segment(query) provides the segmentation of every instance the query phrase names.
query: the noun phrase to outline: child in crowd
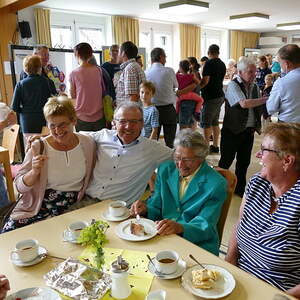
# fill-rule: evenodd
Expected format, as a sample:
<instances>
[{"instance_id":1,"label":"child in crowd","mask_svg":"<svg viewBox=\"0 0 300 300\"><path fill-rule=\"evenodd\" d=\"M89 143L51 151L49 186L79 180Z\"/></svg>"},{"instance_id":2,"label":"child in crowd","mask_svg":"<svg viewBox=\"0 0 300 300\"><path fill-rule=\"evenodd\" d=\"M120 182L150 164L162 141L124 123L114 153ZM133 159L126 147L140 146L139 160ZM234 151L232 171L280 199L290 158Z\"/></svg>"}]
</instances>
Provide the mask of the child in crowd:
<instances>
[{"instance_id":1,"label":"child in crowd","mask_svg":"<svg viewBox=\"0 0 300 300\"><path fill-rule=\"evenodd\" d=\"M149 81L144 81L140 86L140 98L143 104L144 126L143 135L148 138L157 140L158 138L159 117L159 113L156 107L152 104L151 100L155 93L155 87L153 83ZM151 177L148 183L149 187L151 193L153 193L155 185L156 173L154 172Z\"/></svg>"},{"instance_id":2,"label":"child in crowd","mask_svg":"<svg viewBox=\"0 0 300 300\"><path fill-rule=\"evenodd\" d=\"M194 92L189 92L178 96L176 104L176 110L179 115L179 119L180 127L183 128L189 127L193 122L193 115L198 116L200 115L200 111L202 107L203 102L203 98ZM178 89L179 91L194 83L197 85L200 83L199 79L193 74L188 74L190 65L188 60L184 60L179 62L179 70L176 75L178 83ZM187 103L184 103L184 111L182 108L182 102L187 100L191 100Z\"/></svg>"},{"instance_id":3,"label":"child in crowd","mask_svg":"<svg viewBox=\"0 0 300 300\"><path fill-rule=\"evenodd\" d=\"M151 139L157 139L157 136L159 124L159 113L156 107L152 104L151 99L155 93L155 87L152 82L148 81L144 81L140 86L140 100L141 98L143 104L144 120L144 136Z\"/></svg>"},{"instance_id":4,"label":"child in crowd","mask_svg":"<svg viewBox=\"0 0 300 300\"><path fill-rule=\"evenodd\" d=\"M262 89L262 97L266 97L270 96L271 91L273 87L273 75L271 74L269 74L265 76L265 84L263 88ZM264 104L263 106L263 110L262 117L263 115L262 122L262 128L264 131L265 126L270 122L271 122L271 118L267 111L266 104Z\"/></svg>"}]
</instances>

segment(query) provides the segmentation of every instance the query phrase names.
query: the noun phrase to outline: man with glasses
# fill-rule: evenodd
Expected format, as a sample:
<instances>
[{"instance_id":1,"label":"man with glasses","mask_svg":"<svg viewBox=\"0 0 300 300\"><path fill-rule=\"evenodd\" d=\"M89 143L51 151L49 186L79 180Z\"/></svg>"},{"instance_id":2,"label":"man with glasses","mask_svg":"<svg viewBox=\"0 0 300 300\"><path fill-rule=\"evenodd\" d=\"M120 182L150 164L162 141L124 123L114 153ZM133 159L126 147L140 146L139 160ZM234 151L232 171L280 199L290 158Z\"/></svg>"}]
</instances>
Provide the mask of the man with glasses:
<instances>
[{"instance_id":1,"label":"man with glasses","mask_svg":"<svg viewBox=\"0 0 300 300\"><path fill-rule=\"evenodd\" d=\"M97 161L93 173L93 177L86 192L91 197L96 199L96 201L108 199L119 200L125 201L129 205L140 198L144 192L148 182L152 174L161 162L171 159L172 155L172 150L167 147L160 144L156 141L145 138L140 135L143 127L143 111L139 104L134 102L125 101L116 108L113 122L116 130L109 130L105 129L95 132L89 132L89 135L95 140L97 147Z\"/></svg>"},{"instance_id":2,"label":"man with glasses","mask_svg":"<svg viewBox=\"0 0 300 300\"><path fill-rule=\"evenodd\" d=\"M256 71L256 67L255 62L248 58L243 58L237 65L238 73L237 77L229 83L226 93L225 113L221 135L221 157L219 163L219 167L229 169L234 159L236 158L236 166L235 173L237 177L237 185L234 193L243 198L246 182L246 176L248 167L250 163L255 131L260 133L261 125L261 121L262 105L266 102L267 97L260 98L260 92L258 87L254 82Z\"/></svg>"},{"instance_id":3,"label":"man with glasses","mask_svg":"<svg viewBox=\"0 0 300 300\"><path fill-rule=\"evenodd\" d=\"M164 163L160 165L157 176L154 194L147 202L142 201L138 201L133 204L131 208L132 214L146 215L150 219L157 221L157 230L160 235L178 234L195 244L217 255L219 252L219 241L217 229L217 225L220 215L222 207L227 195L226 180L217 172L207 164L205 159L209 151L207 143L199 132L188 129L184 129L179 132L176 137L174 143L175 150L173 160Z\"/></svg>"}]
</instances>

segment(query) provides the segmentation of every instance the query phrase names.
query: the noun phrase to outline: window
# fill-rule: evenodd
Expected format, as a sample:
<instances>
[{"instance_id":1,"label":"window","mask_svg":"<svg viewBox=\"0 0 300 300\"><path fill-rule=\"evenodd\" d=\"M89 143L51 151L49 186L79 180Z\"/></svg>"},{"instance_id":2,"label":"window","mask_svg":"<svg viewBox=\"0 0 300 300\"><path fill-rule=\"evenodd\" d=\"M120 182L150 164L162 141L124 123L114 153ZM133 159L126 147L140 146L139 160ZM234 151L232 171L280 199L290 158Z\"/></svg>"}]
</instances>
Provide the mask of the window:
<instances>
[{"instance_id":1,"label":"window","mask_svg":"<svg viewBox=\"0 0 300 300\"><path fill-rule=\"evenodd\" d=\"M201 52L202 56L207 56L207 52L210 45L213 44L217 44L220 48L220 59L226 62L228 59L229 54L228 51L229 47L228 42L229 38L228 34L228 30L219 29L207 28L202 28L201 35Z\"/></svg>"},{"instance_id":2,"label":"window","mask_svg":"<svg viewBox=\"0 0 300 300\"><path fill-rule=\"evenodd\" d=\"M171 64L173 59L172 54L172 38L171 34L163 33L154 33L154 47L158 47L163 48L165 52L167 57L167 61L166 65L172 65ZM168 63L169 61L169 64Z\"/></svg>"},{"instance_id":3,"label":"window","mask_svg":"<svg viewBox=\"0 0 300 300\"><path fill-rule=\"evenodd\" d=\"M141 21L140 25L139 46L147 49L146 50L147 64L146 69L151 65L151 59L150 55L152 48L159 47L164 49L166 53L167 59L166 66L172 66L173 62L173 26L169 24L156 23Z\"/></svg>"},{"instance_id":4,"label":"window","mask_svg":"<svg viewBox=\"0 0 300 300\"><path fill-rule=\"evenodd\" d=\"M90 44L94 50L100 50L105 44L105 39L104 32L103 28L99 27L98 28L94 27L87 27L79 26L78 29L78 42L86 42Z\"/></svg>"},{"instance_id":5,"label":"window","mask_svg":"<svg viewBox=\"0 0 300 300\"><path fill-rule=\"evenodd\" d=\"M52 44L53 48L61 48L68 49L73 48L73 36L71 26L55 25L51 25L51 36Z\"/></svg>"}]
</instances>

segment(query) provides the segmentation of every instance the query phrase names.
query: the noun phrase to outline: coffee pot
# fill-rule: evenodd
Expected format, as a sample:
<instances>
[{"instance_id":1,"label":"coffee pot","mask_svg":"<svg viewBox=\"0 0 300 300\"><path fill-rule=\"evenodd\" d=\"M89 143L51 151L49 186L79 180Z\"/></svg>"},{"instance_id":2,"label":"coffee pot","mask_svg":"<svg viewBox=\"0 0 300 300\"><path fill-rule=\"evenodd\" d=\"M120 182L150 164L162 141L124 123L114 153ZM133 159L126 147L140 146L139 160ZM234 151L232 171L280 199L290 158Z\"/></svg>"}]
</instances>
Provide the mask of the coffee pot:
<instances>
[{"instance_id":1,"label":"coffee pot","mask_svg":"<svg viewBox=\"0 0 300 300\"><path fill-rule=\"evenodd\" d=\"M123 259L121 255L119 256L118 256L117 260L112 263L111 268L112 273L111 276L112 280L111 295L113 298L120 299L125 299L130 296L131 292L131 289L128 282L128 276L129 264Z\"/></svg>"}]
</instances>

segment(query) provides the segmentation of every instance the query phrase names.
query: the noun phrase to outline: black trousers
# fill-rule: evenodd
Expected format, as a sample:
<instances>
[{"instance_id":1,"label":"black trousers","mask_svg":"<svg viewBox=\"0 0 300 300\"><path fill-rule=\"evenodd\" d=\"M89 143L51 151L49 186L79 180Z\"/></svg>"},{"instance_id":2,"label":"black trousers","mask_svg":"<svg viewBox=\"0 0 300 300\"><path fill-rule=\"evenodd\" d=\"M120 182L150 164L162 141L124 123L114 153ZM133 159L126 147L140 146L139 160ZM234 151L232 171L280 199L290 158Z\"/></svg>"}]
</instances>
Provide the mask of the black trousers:
<instances>
[{"instance_id":1,"label":"black trousers","mask_svg":"<svg viewBox=\"0 0 300 300\"><path fill-rule=\"evenodd\" d=\"M173 145L176 133L177 126L176 111L174 107L174 105L170 104L171 105L156 106L159 112L159 120L158 135L158 139L160 134L161 128L163 125L163 130L165 143L169 148L173 148Z\"/></svg>"},{"instance_id":2,"label":"black trousers","mask_svg":"<svg viewBox=\"0 0 300 300\"><path fill-rule=\"evenodd\" d=\"M226 169L229 169L234 159L236 158L236 164L235 173L237 177L237 186L234 192L242 197L244 193L246 184L246 178L247 170L251 160L251 153L253 145L254 139L254 128L248 128L239 134L235 134L226 128L222 128L221 133L221 142L220 146L221 156L219 163L219 167Z\"/></svg>"}]
</instances>

